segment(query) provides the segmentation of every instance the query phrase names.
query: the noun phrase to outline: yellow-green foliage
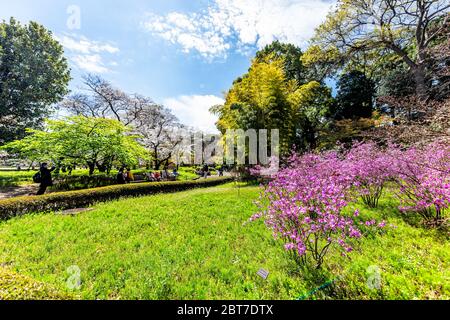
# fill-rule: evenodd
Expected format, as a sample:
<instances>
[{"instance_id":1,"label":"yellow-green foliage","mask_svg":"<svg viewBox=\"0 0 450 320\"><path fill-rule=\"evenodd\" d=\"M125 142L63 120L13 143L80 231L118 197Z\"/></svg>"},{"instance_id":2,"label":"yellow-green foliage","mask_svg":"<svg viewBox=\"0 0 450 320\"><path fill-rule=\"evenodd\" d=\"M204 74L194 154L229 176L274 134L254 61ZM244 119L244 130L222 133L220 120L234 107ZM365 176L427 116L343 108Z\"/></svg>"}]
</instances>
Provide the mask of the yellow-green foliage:
<instances>
[{"instance_id":1,"label":"yellow-green foliage","mask_svg":"<svg viewBox=\"0 0 450 320\"><path fill-rule=\"evenodd\" d=\"M117 164L136 165L139 158L145 158L148 152L136 141L138 136L132 134L131 129L120 122L116 120L81 116L73 116L60 120L47 120L47 131L36 130L28 129L29 135L23 139L12 142L0 148L7 151L12 154L17 154L26 159L40 161L48 161L69 166L75 164L87 165L91 167L101 160L110 159Z\"/></svg>"},{"instance_id":2,"label":"yellow-green foliage","mask_svg":"<svg viewBox=\"0 0 450 320\"><path fill-rule=\"evenodd\" d=\"M284 68L284 59L271 55L262 60L255 59L248 73L236 81L226 95L226 103L222 106L217 106L211 109L219 116L218 127L225 135L227 129L280 129L281 153L289 153L293 145L301 148L306 144L315 145L315 141L304 141L305 136L299 137L299 131L306 132L316 132L324 125L323 120L333 100L330 89L323 86L318 81L313 81L300 85L294 80L289 80L286 76Z\"/></svg>"},{"instance_id":3,"label":"yellow-green foliage","mask_svg":"<svg viewBox=\"0 0 450 320\"><path fill-rule=\"evenodd\" d=\"M0 300L66 300L74 298L70 295L59 291L47 284L35 280L27 276L19 274L1 266L0 269Z\"/></svg>"}]
</instances>

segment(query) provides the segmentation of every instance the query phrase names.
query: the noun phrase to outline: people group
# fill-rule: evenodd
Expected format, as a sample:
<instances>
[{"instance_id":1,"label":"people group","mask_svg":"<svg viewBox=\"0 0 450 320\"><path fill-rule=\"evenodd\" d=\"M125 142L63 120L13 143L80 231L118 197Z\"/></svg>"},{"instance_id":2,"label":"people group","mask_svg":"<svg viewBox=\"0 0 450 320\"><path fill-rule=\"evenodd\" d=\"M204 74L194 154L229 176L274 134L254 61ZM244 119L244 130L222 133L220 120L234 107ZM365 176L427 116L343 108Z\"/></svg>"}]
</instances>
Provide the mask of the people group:
<instances>
[{"instance_id":1,"label":"people group","mask_svg":"<svg viewBox=\"0 0 450 320\"><path fill-rule=\"evenodd\" d=\"M39 172L32 178L35 182L40 184L37 195L42 195L46 193L47 188L53 185L52 172L56 169L55 167L49 168L47 163L42 163ZM143 174L145 181L151 182L172 181L177 180L180 174L177 169L173 169L170 173L168 169L165 169L161 171L148 172ZM119 169L116 178L116 182L119 184L127 184L135 182L135 176L130 168L123 167ZM211 175L211 171L208 165L206 163L200 170L196 171L200 178L206 178ZM217 171L219 176L223 176L225 169L222 165ZM144 181L143 179L138 181Z\"/></svg>"},{"instance_id":2,"label":"people group","mask_svg":"<svg viewBox=\"0 0 450 320\"><path fill-rule=\"evenodd\" d=\"M177 169L173 169L171 173L166 169L161 171L150 172L146 174L147 180L147 181L151 182L170 181L176 181L179 176Z\"/></svg>"},{"instance_id":3,"label":"people group","mask_svg":"<svg viewBox=\"0 0 450 320\"><path fill-rule=\"evenodd\" d=\"M117 183L120 184L125 184L133 182L135 179L131 169L127 167L125 172L125 168L121 167L123 168L120 168L118 173L117 176Z\"/></svg>"},{"instance_id":4,"label":"people group","mask_svg":"<svg viewBox=\"0 0 450 320\"><path fill-rule=\"evenodd\" d=\"M209 166L208 164L204 164L201 168L202 169L197 170L196 173L199 177L200 178L205 178L205 179L212 175L212 171ZM226 169L224 165L222 165L217 169L217 173L220 177L224 176L224 173Z\"/></svg>"},{"instance_id":5,"label":"people group","mask_svg":"<svg viewBox=\"0 0 450 320\"><path fill-rule=\"evenodd\" d=\"M161 171L149 172L143 174L144 181L152 182L171 181L176 180L179 176L177 169L173 169L172 173L170 172L166 169ZM124 184L131 183L135 182L135 178L131 170L128 167L125 171L125 168L121 168L117 175L117 184ZM142 179L138 181L143 181Z\"/></svg>"}]
</instances>

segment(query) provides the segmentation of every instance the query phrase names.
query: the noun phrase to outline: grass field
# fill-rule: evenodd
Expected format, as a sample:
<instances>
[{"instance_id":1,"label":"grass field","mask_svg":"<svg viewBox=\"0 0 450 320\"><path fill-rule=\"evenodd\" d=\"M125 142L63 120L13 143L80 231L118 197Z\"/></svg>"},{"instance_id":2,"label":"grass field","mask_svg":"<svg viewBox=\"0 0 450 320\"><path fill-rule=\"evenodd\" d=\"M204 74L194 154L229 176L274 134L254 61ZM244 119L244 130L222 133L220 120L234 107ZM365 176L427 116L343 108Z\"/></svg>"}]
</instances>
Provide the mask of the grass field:
<instances>
[{"instance_id":1,"label":"grass field","mask_svg":"<svg viewBox=\"0 0 450 320\"><path fill-rule=\"evenodd\" d=\"M296 266L261 221L246 223L256 209L253 203L259 192L257 187L237 187L231 183L220 187L116 201L95 206L93 211L73 216L53 214L27 216L0 223L0 265L5 271L23 276L56 289L61 294L87 299L356 299L450 299L450 255L449 236L446 231L428 230L416 225L414 221L405 221L395 208L396 201L389 197L382 198L379 210L368 210L358 203L363 215L386 220L397 228L389 228L386 234L364 239L349 259L336 254L332 255L321 271ZM81 287L74 291L67 290L66 282L71 275L66 269L74 264L81 269ZM373 270L379 270L381 283L378 289L366 284L373 283ZM261 267L271 272L265 281L256 274Z\"/></svg>"}]
</instances>

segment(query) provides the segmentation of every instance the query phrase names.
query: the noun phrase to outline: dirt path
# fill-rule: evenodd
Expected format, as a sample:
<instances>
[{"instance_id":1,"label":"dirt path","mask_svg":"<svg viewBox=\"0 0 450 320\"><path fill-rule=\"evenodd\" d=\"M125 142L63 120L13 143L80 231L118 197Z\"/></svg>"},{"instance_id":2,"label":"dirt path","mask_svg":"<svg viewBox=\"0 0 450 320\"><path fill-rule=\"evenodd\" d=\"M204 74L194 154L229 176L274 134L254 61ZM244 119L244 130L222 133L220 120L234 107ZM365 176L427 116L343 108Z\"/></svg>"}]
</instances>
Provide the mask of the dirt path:
<instances>
[{"instance_id":1,"label":"dirt path","mask_svg":"<svg viewBox=\"0 0 450 320\"><path fill-rule=\"evenodd\" d=\"M31 195L35 195L37 192L39 185L37 184L28 184L30 185L26 185L17 187L8 187L0 189L0 200L6 199L14 197L24 196Z\"/></svg>"}]
</instances>

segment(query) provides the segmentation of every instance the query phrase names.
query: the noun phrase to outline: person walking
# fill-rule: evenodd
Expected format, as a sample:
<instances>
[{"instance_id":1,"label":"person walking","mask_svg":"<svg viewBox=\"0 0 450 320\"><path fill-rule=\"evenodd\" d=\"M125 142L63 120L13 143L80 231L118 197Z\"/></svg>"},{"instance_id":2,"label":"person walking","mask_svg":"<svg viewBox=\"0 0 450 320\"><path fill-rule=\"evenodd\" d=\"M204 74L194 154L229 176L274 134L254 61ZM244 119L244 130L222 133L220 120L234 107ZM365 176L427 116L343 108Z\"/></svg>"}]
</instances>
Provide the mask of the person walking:
<instances>
[{"instance_id":1,"label":"person walking","mask_svg":"<svg viewBox=\"0 0 450 320\"><path fill-rule=\"evenodd\" d=\"M42 163L40 170L40 186L37 195L41 195L45 194L46 191L49 186L53 186L52 174L50 173L56 169L57 168L53 167L50 169L48 169L48 164L46 163Z\"/></svg>"}]
</instances>

